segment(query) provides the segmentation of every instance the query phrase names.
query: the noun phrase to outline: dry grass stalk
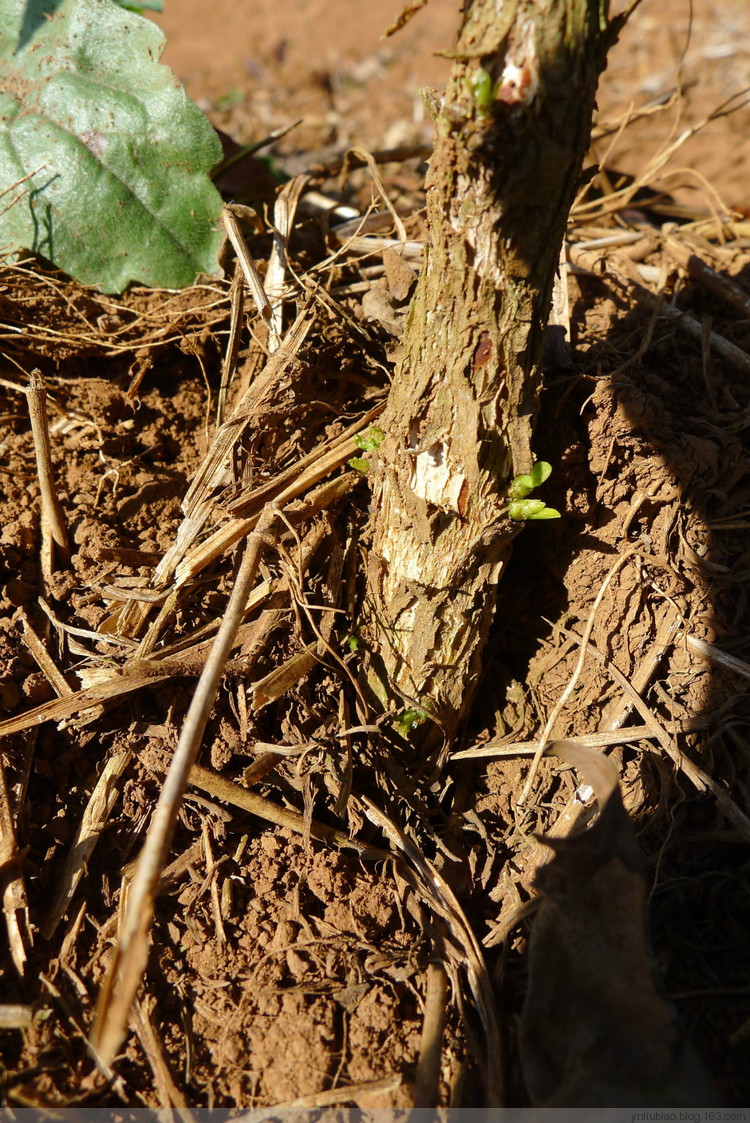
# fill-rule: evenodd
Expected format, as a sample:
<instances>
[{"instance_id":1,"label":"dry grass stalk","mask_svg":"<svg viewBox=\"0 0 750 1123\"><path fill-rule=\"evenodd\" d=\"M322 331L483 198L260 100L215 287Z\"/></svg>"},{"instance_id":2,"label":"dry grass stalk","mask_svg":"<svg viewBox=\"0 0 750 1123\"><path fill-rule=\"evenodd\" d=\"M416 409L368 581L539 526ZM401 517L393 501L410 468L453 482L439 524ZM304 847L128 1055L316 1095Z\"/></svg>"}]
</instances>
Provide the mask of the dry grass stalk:
<instances>
[{"instance_id":1,"label":"dry grass stalk","mask_svg":"<svg viewBox=\"0 0 750 1123\"><path fill-rule=\"evenodd\" d=\"M272 311L262 280L259 275L240 228L240 218L253 223L259 233L263 233L263 224L253 208L230 203L224 207L222 218L224 227L242 268L248 287L260 314L268 323L271 319Z\"/></svg>"},{"instance_id":2,"label":"dry grass stalk","mask_svg":"<svg viewBox=\"0 0 750 1123\"><path fill-rule=\"evenodd\" d=\"M307 646L253 684L251 696L251 706L254 712L258 712L282 697L307 675L319 663L318 644L314 643Z\"/></svg>"},{"instance_id":3,"label":"dry grass stalk","mask_svg":"<svg viewBox=\"0 0 750 1123\"><path fill-rule=\"evenodd\" d=\"M585 201L582 197L575 203L571 215L572 222L591 221L592 217L602 218L606 215L612 215L631 204L638 193L644 188L655 189L659 183L684 173L690 174L700 181L711 201L715 214L729 214L728 210L714 189L701 177L689 169L661 174L668 163L684 144L700 132L713 120L725 111L724 106L705 116L694 125L687 128L674 140L662 146L633 180L622 188L602 198ZM624 119L623 127L629 123ZM718 229L721 223L715 222Z\"/></svg>"},{"instance_id":4,"label":"dry grass stalk","mask_svg":"<svg viewBox=\"0 0 750 1123\"><path fill-rule=\"evenodd\" d=\"M399 1072L381 1078L352 1085L337 1088L277 1104L266 1108L259 1108L234 1118L233 1123L263 1123L276 1117L278 1112L292 1109L310 1111L322 1108L350 1103L358 1104L360 1100L376 1095L383 1095L396 1090L402 1085L403 1077Z\"/></svg>"},{"instance_id":5,"label":"dry grass stalk","mask_svg":"<svg viewBox=\"0 0 750 1123\"><path fill-rule=\"evenodd\" d=\"M296 480L300 481L303 491L314 484L320 476L312 477L307 473L323 461L323 474L340 467L351 453L353 438L361 433L381 415L385 404L379 403L340 433L319 445L288 468L277 473L273 480L261 485L227 505L228 512L235 516L247 516L260 509L266 503L286 493L287 487Z\"/></svg>"},{"instance_id":6,"label":"dry grass stalk","mask_svg":"<svg viewBox=\"0 0 750 1123\"><path fill-rule=\"evenodd\" d=\"M157 566L151 581L151 589L162 590L169 585L186 554L212 514L216 503L216 493L230 482L228 466L232 451L245 430L273 396L278 381L298 352L313 325L312 296L307 301L279 348L239 403L228 420L222 424L183 501L184 519L178 530L175 541ZM150 607L145 602L117 606L101 630L137 636L147 618ZM168 601L144 644L143 654L152 649L162 625L169 617L176 602ZM235 537L229 537L216 552L211 552L205 566L252 530L255 521ZM190 573L176 583L182 584L191 577Z\"/></svg>"},{"instance_id":7,"label":"dry grass stalk","mask_svg":"<svg viewBox=\"0 0 750 1123\"><path fill-rule=\"evenodd\" d=\"M119 938L101 993L92 1034L92 1044L105 1066L111 1064L126 1032L128 1017L148 958L148 938L153 915L153 904L191 768L195 761L226 662L244 615L246 601L256 577L262 554L266 544L265 537L276 518L276 509L268 507L260 520L256 532L249 537L226 612L188 710L177 747L150 825L146 841L139 857L131 886Z\"/></svg>"},{"instance_id":8,"label":"dry grass stalk","mask_svg":"<svg viewBox=\"0 0 750 1123\"><path fill-rule=\"evenodd\" d=\"M747 679L750 679L750 663L724 652L694 636L687 636L686 641L688 648L708 660L724 667L728 670Z\"/></svg>"},{"instance_id":9,"label":"dry grass stalk","mask_svg":"<svg viewBox=\"0 0 750 1123\"><path fill-rule=\"evenodd\" d=\"M160 652L160 658L151 660L135 658L113 674L109 666L83 668L78 672L84 684L82 689L42 704L30 710L0 722L0 737L20 732L51 721L62 721L97 705L120 700L144 688L177 676L197 676L203 668L211 648L211 639L205 639L195 643L195 637L186 637ZM274 609L264 613L259 621L248 622L238 630L235 643L256 641L269 630L272 621L278 619L280 612ZM257 586L248 599L250 607L256 607L265 599L281 588L281 583L264 581ZM208 633L221 625L217 622L205 629Z\"/></svg>"},{"instance_id":10,"label":"dry grass stalk","mask_svg":"<svg viewBox=\"0 0 750 1123\"><path fill-rule=\"evenodd\" d=\"M101 629L97 631L72 625L63 621L44 597L40 596L38 600L39 606L47 617L60 638L62 644L73 650L73 637L84 639L97 643L104 643L115 648L118 654L135 650L136 642L126 637L110 636L102 633ZM90 655L88 649L77 653Z\"/></svg>"},{"instance_id":11,"label":"dry grass stalk","mask_svg":"<svg viewBox=\"0 0 750 1123\"><path fill-rule=\"evenodd\" d=\"M19 1029L23 1030L32 1028L34 1020L35 1012L33 1006L28 1006L13 1004L4 1004L0 1006L0 1030Z\"/></svg>"},{"instance_id":12,"label":"dry grass stalk","mask_svg":"<svg viewBox=\"0 0 750 1123\"><path fill-rule=\"evenodd\" d=\"M674 763L675 767L685 775L699 792L709 791L714 797L720 810L737 830L739 835L746 840L750 840L750 818L740 809L723 788L681 752L662 724L618 668L609 660L589 641L586 651L604 667L609 675L621 688L632 702L634 708L651 730L664 751ZM560 626L560 631L580 644L583 638Z\"/></svg>"},{"instance_id":13,"label":"dry grass stalk","mask_svg":"<svg viewBox=\"0 0 750 1123\"><path fill-rule=\"evenodd\" d=\"M402 253L404 259L415 267L421 266L424 254L424 245L421 241L411 240L401 241L397 238L381 236L370 235L368 236L352 236L346 238L343 249L364 258L375 255L380 256L385 251L391 249L397 250ZM338 238L345 237L336 227L332 233Z\"/></svg>"},{"instance_id":14,"label":"dry grass stalk","mask_svg":"<svg viewBox=\"0 0 750 1123\"><path fill-rule=\"evenodd\" d=\"M227 938L223 920L221 900L220 900L217 874L226 857L221 858L217 861L214 857L211 839L211 830L208 819L204 819L202 826L202 839L204 859L206 867L206 874L204 885L208 883L215 933L219 947L225 947L227 943Z\"/></svg>"},{"instance_id":15,"label":"dry grass stalk","mask_svg":"<svg viewBox=\"0 0 750 1123\"><path fill-rule=\"evenodd\" d=\"M265 281L265 288L272 310L269 325L269 351L272 355L278 349L282 342L284 304L283 300L288 266L288 246L300 197L308 181L308 177L303 175L293 177L278 193L274 206L274 234L272 248L268 263Z\"/></svg>"},{"instance_id":16,"label":"dry grass stalk","mask_svg":"<svg viewBox=\"0 0 750 1123\"><path fill-rule=\"evenodd\" d=\"M366 860L381 860L390 856L390 852L377 847L364 844L352 839L342 830L314 821L306 823L304 815L280 806L249 791L237 784L198 765L194 765L190 771L189 782L217 799L238 807L269 823L326 842L342 849L353 851Z\"/></svg>"},{"instance_id":17,"label":"dry grass stalk","mask_svg":"<svg viewBox=\"0 0 750 1123\"><path fill-rule=\"evenodd\" d=\"M610 569L601 586L592 606L582 639L579 659L572 675L565 689L555 705L545 724L536 754L533 759L522 791L516 802L519 808L525 804L534 783L541 759L546 750L554 725L569 699L582 672L585 659L586 648L592 632L597 611L602 601L605 592L614 576L621 567L634 553L633 547L620 555Z\"/></svg>"},{"instance_id":18,"label":"dry grass stalk","mask_svg":"<svg viewBox=\"0 0 750 1123\"><path fill-rule=\"evenodd\" d=\"M245 297L244 293L243 276L240 264L237 261L230 291L230 317L229 334L222 368L218 398L216 423L219 428L223 423L229 386L234 375L239 354L241 338Z\"/></svg>"},{"instance_id":19,"label":"dry grass stalk","mask_svg":"<svg viewBox=\"0 0 750 1123\"><path fill-rule=\"evenodd\" d=\"M423 854L411 838L407 837L401 829L367 798L363 796L361 803L366 816L381 829L402 859L402 872L430 912L445 923L450 937L445 943L445 954L454 957L456 970L465 971L470 991L481 1020L483 1029L482 1056L478 1058L485 1082L486 1106L494 1107L502 1105L502 1065L501 1042L494 992L487 970L480 945L454 893L437 869Z\"/></svg>"},{"instance_id":20,"label":"dry grass stalk","mask_svg":"<svg viewBox=\"0 0 750 1123\"><path fill-rule=\"evenodd\" d=\"M652 740L656 735L652 726L643 725L620 731L620 727L633 710L633 700L628 693L612 702L605 710L601 719L604 729L599 734L576 735L576 743L584 749L594 748L600 750L608 746ZM681 619L680 614L672 603L668 602L658 627L654 643L640 662L633 677L633 690L642 693L646 689L664 654L672 643ZM565 838L591 818L594 812L591 806L584 807L577 791L569 798L548 834L551 838ZM543 845L537 841L533 844L534 858L544 862ZM685 724L692 730L698 725L705 727L707 720L693 720ZM585 653L586 643L581 643L581 656ZM582 664L579 658L576 672L582 671ZM635 506L636 511L644 496L640 496ZM588 626L585 635L590 636ZM593 617L593 609L589 624Z\"/></svg>"},{"instance_id":21,"label":"dry grass stalk","mask_svg":"<svg viewBox=\"0 0 750 1123\"><path fill-rule=\"evenodd\" d=\"M594 748L605 748L623 745L630 745L655 739L655 734L649 725L640 724L620 729L604 729L594 732L576 735L576 741L585 747ZM538 751L539 737L533 741L492 741L450 754L450 760L497 759L533 755ZM693 732L707 727L708 719L694 718L678 724L677 729L687 732Z\"/></svg>"},{"instance_id":22,"label":"dry grass stalk","mask_svg":"<svg viewBox=\"0 0 750 1123\"><path fill-rule=\"evenodd\" d=\"M151 1011L155 1004L155 998L135 1001L131 1015L131 1024L141 1045L154 1078L154 1082L161 1108L175 1108L177 1117L185 1123L193 1123L193 1117L188 1108L188 1104L174 1080L165 1057L163 1044L151 1018Z\"/></svg>"},{"instance_id":23,"label":"dry grass stalk","mask_svg":"<svg viewBox=\"0 0 750 1123\"><path fill-rule=\"evenodd\" d=\"M376 164L399 163L413 159L425 160L431 156L433 149L431 144L410 144L381 149L376 149L370 155ZM347 157L347 150L343 149L332 156L327 151L317 156L315 152L307 153L305 157L305 167L310 176L325 176L326 178L338 175L343 168Z\"/></svg>"},{"instance_id":24,"label":"dry grass stalk","mask_svg":"<svg viewBox=\"0 0 750 1123\"><path fill-rule=\"evenodd\" d=\"M99 839L108 822L118 798L117 781L121 778L131 759L131 753L127 750L118 753L107 762L90 797L70 849L46 917L41 927L42 936L48 940L52 938L57 926L67 910L78 886L86 871L88 862Z\"/></svg>"},{"instance_id":25,"label":"dry grass stalk","mask_svg":"<svg viewBox=\"0 0 750 1123\"><path fill-rule=\"evenodd\" d=\"M183 500L182 508L187 518L193 517L206 502L213 499L215 493L229 482L228 464L232 452L245 430L264 409L275 393L279 380L298 353L314 324L312 312L313 299L309 298L280 346L269 359L263 371L237 405L229 418L218 431ZM160 581L164 583L166 576L162 565L158 573Z\"/></svg>"},{"instance_id":26,"label":"dry grass stalk","mask_svg":"<svg viewBox=\"0 0 750 1123\"><path fill-rule=\"evenodd\" d=\"M175 569L175 580L178 587L195 578L201 571L224 554L229 548L253 531L260 516L256 514L248 518L235 518L222 526L204 541L193 548ZM348 462L359 451L354 438L349 438L326 454L321 456L295 480L277 494L274 501L279 505L287 505L312 488L315 484ZM331 496L330 501L351 487L358 478L353 472L350 479L332 480L326 494ZM290 516L301 519L303 515L289 512ZM360 432L366 426L359 426Z\"/></svg>"},{"instance_id":27,"label":"dry grass stalk","mask_svg":"<svg viewBox=\"0 0 750 1123\"><path fill-rule=\"evenodd\" d=\"M24 629L23 641L35 659L38 665L53 688L58 697L70 696L74 691L52 659L42 641L34 629L25 611L21 609L21 618Z\"/></svg>"},{"instance_id":28,"label":"dry grass stalk","mask_svg":"<svg viewBox=\"0 0 750 1123\"><path fill-rule=\"evenodd\" d=\"M168 678L174 674L174 669L164 668L158 666L145 671L141 670L110 677L104 681L75 692L68 696L52 700L35 707L31 710L0 722L0 737L5 736L41 725L48 721L58 721L72 716L94 705L122 698L143 688Z\"/></svg>"},{"instance_id":29,"label":"dry grass stalk","mask_svg":"<svg viewBox=\"0 0 750 1123\"><path fill-rule=\"evenodd\" d=\"M22 869L22 856L18 846L5 770L3 755L0 751L0 888L11 956L18 974L23 976L27 959L27 950L33 946L33 939L29 922L28 901Z\"/></svg>"},{"instance_id":30,"label":"dry grass stalk","mask_svg":"<svg viewBox=\"0 0 750 1123\"><path fill-rule=\"evenodd\" d=\"M40 370L33 370L26 393L31 424L42 505L42 569L46 581L51 575L54 563L53 554L55 547L59 558L66 566L70 559L70 550L63 512L57 494L51 462L51 450L46 403L46 383Z\"/></svg>"},{"instance_id":31,"label":"dry grass stalk","mask_svg":"<svg viewBox=\"0 0 750 1123\"><path fill-rule=\"evenodd\" d=\"M40 972L39 978L44 988L51 996L63 1012L74 1037L87 1041L86 1035L82 1027L79 1012L73 1010L67 996L62 992L51 978ZM105 1075L110 1079L114 1079L114 1073L109 1069Z\"/></svg>"},{"instance_id":32,"label":"dry grass stalk","mask_svg":"<svg viewBox=\"0 0 750 1123\"><path fill-rule=\"evenodd\" d=\"M349 150L346 154L340 174L340 183L344 181L352 164L355 160L366 164L372 177L375 188L382 199L392 218L398 237L399 242L403 244L407 242L407 233L402 221L397 213L383 184L377 164L371 153L359 145Z\"/></svg>"},{"instance_id":33,"label":"dry grass stalk","mask_svg":"<svg viewBox=\"0 0 750 1123\"><path fill-rule=\"evenodd\" d=\"M678 88L673 87L651 99L647 103L636 108L631 105L625 112L611 121L600 121L593 127L591 137L593 143L613 135L617 137L621 136L627 127L640 120L663 112L669 109L685 87Z\"/></svg>"},{"instance_id":34,"label":"dry grass stalk","mask_svg":"<svg viewBox=\"0 0 750 1123\"><path fill-rule=\"evenodd\" d=\"M706 331L705 327L691 316L670 305L661 304L659 315L674 322L681 331L703 348L705 339L711 351L732 367L745 375L750 377L750 355L713 330ZM638 298L646 308L655 309L658 298L642 286L636 286Z\"/></svg>"},{"instance_id":35,"label":"dry grass stalk","mask_svg":"<svg viewBox=\"0 0 750 1123\"><path fill-rule=\"evenodd\" d=\"M343 775L340 779L340 786L333 811L338 817L345 814L349 798L352 791L354 767L349 704L344 690L342 689L339 695L338 720L339 731L337 735L346 753L346 761Z\"/></svg>"},{"instance_id":36,"label":"dry grass stalk","mask_svg":"<svg viewBox=\"0 0 750 1123\"><path fill-rule=\"evenodd\" d=\"M639 662L633 673L631 684L636 693L643 696L656 670L667 651L672 645L682 620L681 614L673 603L666 601L661 617L656 626L656 635L646 654L640 658ZM633 705L630 697L623 696L612 701L603 711L601 721L603 728L612 731L618 730L632 713Z\"/></svg>"},{"instance_id":37,"label":"dry grass stalk","mask_svg":"<svg viewBox=\"0 0 750 1123\"><path fill-rule=\"evenodd\" d=\"M253 684L251 698L252 709L257 712L282 697L307 675L324 657L327 652L332 653L329 643L334 621L334 611L325 611L319 627L312 618L304 600L304 592L302 586L303 567L300 548L300 562L296 568L287 563L286 583L291 590L294 602L302 608L318 638L316 644L310 644L275 668L262 679ZM340 551L332 556L338 560L338 575L332 579L330 573L327 584L335 603L340 582Z\"/></svg>"},{"instance_id":38,"label":"dry grass stalk","mask_svg":"<svg viewBox=\"0 0 750 1123\"><path fill-rule=\"evenodd\" d=\"M704 346L705 327L688 314L665 302L662 295L654 294L632 275L632 265L626 259L606 256L595 251L583 250L573 243L569 248L570 259L573 264L597 276L604 274L624 288L633 292L637 300L656 317L662 317L674 322L676 326L699 345ZM708 343L712 351L726 362L746 375L750 375L750 355L711 329L708 335Z\"/></svg>"},{"instance_id":39,"label":"dry grass stalk","mask_svg":"<svg viewBox=\"0 0 750 1123\"><path fill-rule=\"evenodd\" d=\"M163 645L158 651L158 661L165 661L174 656L181 655L185 658L193 658L206 647L207 643L220 626L220 619L215 619L207 622L196 630L171 643ZM253 589L248 598L246 609L246 614L251 612L279 592L282 586L280 581L273 579L264 579ZM150 629L138 647L135 657L136 660L146 660L151 654L160 630L156 628L153 636ZM237 638L240 642L244 634L241 628Z\"/></svg>"},{"instance_id":40,"label":"dry grass stalk","mask_svg":"<svg viewBox=\"0 0 750 1123\"><path fill-rule=\"evenodd\" d=\"M130 354L134 351L177 345L194 330L212 330L222 328L226 320L227 298L226 287L219 283L198 285L178 291L150 289L147 309L140 308L140 293L136 290L118 299L85 289L85 302L80 300L82 287L57 273L45 271L35 259L0 263L0 277L7 300L4 311L15 310L16 318L0 323L0 342L6 342L9 350L22 343L25 356L30 349L59 359L91 350L105 357Z\"/></svg>"}]
</instances>

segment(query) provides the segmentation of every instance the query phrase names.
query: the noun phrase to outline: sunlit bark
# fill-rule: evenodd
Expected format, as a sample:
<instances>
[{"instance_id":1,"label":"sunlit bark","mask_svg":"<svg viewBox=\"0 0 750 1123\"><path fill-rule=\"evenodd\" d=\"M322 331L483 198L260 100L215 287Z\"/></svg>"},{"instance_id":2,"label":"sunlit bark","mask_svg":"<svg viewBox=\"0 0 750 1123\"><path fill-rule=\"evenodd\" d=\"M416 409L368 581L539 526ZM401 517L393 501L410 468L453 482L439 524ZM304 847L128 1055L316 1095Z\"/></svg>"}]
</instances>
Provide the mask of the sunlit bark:
<instances>
[{"instance_id":1,"label":"sunlit bark","mask_svg":"<svg viewBox=\"0 0 750 1123\"><path fill-rule=\"evenodd\" d=\"M373 494L373 533L369 563L369 627L373 653L371 671L411 705L429 712L450 739L468 710L480 675L483 648L494 612L497 585L519 526L508 517L506 496L510 480L531 467L531 438L540 391L543 333L566 223L589 138L597 82L616 29L608 20L605 0L467 0L450 82L436 122L435 146L427 184L428 246L388 404Z\"/></svg>"}]
</instances>

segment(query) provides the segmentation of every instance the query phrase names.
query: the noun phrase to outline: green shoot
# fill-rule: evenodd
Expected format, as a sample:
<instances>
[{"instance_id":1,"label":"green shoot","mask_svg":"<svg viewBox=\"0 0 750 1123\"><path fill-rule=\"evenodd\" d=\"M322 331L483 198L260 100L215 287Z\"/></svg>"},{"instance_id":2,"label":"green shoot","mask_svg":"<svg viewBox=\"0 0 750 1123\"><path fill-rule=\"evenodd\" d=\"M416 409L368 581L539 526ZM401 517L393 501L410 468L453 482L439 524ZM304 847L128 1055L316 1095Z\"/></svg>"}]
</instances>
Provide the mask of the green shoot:
<instances>
[{"instance_id":1,"label":"green shoot","mask_svg":"<svg viewBox=\"0 0 750 1123\"><path fill-rule=\"evenodd\" d=\"M397 732L404 737L408 738L413 729L417 727L427 720L429 715L423 710L416 708L411 708L404 710L396 725Z\"/></svg>"},{"instance_id":2,"label":"green shoot","mask_svg":"<svg viewBox=\"0 0 750 1123\"><path fill-rule=\"evenodd\" d=\"M380 446L385 436L385 432L376 425L372 425L366 434L355 434L353 440L356 447L367 453L375 452ZM355 470L365 474L369 471L370 465L369 460L365 457L355 457L349 460L349 466Z\"/></svg>"},{"instance_id":3,"label":"green shoot","mask_svg":"<svg viewBox=\"0 0 750 1123\"><path fill-rule=\"evenodd\" d=\"M360 449L366 452L372 452L377 450L380 446L385 436L384 430L372 424L366 434L356 434L353 438L354 444Z\"/></svg>"},{"instance_id":4,"label":"green shoot","mask_svg":"<svg viewBox=\"0 0 750 1123\"><path fill-rule=\"evenodd\" d=\"M511 518L518 521L536 521L553 519L561 517L560 512L552 508L547 507L543 501L535 499L527 499L528 495L548 479L552 471L551 465L547 462L540 461L535 463L529 474L519 476L514 479L508 491L509 500L508 513Z\"/></svg>"},{"instance_id":5,"label":"green shoot","mask_svg":"<svg viewBox=\"0 0 750 1123\"><path fill-rule=\"evenodd\" d=\"M516 477L511 485L508 495L510 499L523 499L532 491L543 484L551 475L552 467L548 462L539 461L534 464L529 474Z\"/></svg>"},{"instance_id":6,"label":"green shoot","mask_svg":"<svg viewBox=\"0 0 750 1123\"><path fill-rule=\"evenodd\" d=\"M489 73L480 66L473 73L469 80L473 99L481 113L486 113L496 98L498 84L493 82Z\"/></svg>"}]
</instances>

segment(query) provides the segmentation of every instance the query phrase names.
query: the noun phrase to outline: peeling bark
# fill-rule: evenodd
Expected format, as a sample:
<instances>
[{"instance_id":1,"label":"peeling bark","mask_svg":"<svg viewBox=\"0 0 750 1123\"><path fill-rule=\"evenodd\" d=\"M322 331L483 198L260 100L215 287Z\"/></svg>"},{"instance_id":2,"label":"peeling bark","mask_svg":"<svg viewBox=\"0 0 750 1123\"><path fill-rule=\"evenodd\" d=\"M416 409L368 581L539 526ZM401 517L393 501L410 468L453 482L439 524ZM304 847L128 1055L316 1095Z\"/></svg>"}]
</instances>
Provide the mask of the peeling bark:
<instances>
[{"instance_id":1,"label":"peeling bark","mask_svg":"<svg viewBox=\"0 0 750 1123\"><path fill-rule=\"evenodd\" d=\"M467 0L450 82L436 122L436 140L427 185L428 238L424 264L406 326L402 352L382 424L385 433L373 486L373 536L369 561L368 620L373 652L372 672L386 679L397 695L430 714L450 740L468 711L480 676L482 653L493 615L497 585L519 526L507 514L507 489L513 478L531 468L531 438L540 390L543 335L565 226L589 138L597 81L620 21L607 22L607 0Z\"/></svg>"}]
</instances>

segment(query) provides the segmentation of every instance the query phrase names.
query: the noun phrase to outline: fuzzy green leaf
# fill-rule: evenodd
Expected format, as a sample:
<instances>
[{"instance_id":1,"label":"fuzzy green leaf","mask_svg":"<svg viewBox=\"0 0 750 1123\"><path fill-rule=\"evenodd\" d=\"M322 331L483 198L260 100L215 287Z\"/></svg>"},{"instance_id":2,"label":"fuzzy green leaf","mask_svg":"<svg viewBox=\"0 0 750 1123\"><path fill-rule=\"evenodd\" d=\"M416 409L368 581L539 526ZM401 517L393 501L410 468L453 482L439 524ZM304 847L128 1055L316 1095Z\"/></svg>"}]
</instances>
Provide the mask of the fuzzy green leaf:
<instances>
[{"instance_id":1,"label":"fuzzy green leaf","mask_svg":"<svg viewBox=\"0 0 750 1123\"><path fill-rule=\"evenodd\" d=\"M163 4L162 0L131 0L115 0L122 7L132 11L139 12L146 10L161 12L163 11Z\"/></svg>"},{"instance_id":2,"label":"fuzzy green leaf","mask_svg":"<svg viewBox=\"0 0 750 1123\"><path fill-rule=\"evenodd\" d=\"M526 520L538 515L539 512L543 510L545 506L544 502L540 500L522 499L512 501L509 505L508 512L511 518L518 521Z\"/></svg>"},{"instance_id":3,"label":"fuzzy green leaf","mask_svg":"<svg viewBox=\"0 0 750 1123\"><path fill-rule=\"evenodd\" d=\"M369 472L370 464L366 458L360 457L353 457L348 462L349 466L356 471L365 475Z\"/></svg>"},{"instance_id":4,"label":"fuzzy green leaf","mask_svg":"<svg viewBox=\"0 0 750 1123\"><path fill-rule=\"evenodd\" d=\"M221 239L218 228L222 200L207 175L222 153L216 133L167 68L158 63L166 40L155 24L118 6L113 0L0 0L0 211L0 248L33 250L85 284L97 285L106 292L120 292L132 281L175 289L192 283L199 272L216 273Z\"/></svg>"},{"instance_id":5,"label":"fuzzy green leaf","mask_svg":"<svg viewBox=\"0 0 750 1123\"><path fill-rule=\"evenodd\" d=\"M552 467L548 462L542 461L537 461L533 466L529 475L533 489L542 485L550 476L552 472Z\"/></svg>"},{"instance_id":6,"label":"fuzzy green leaf","mask_svg":"<svg viewBox=\"0 0 750 1123\"><path fill-rule=\"evenodd\" d=\"M422 724L428 719L428 715L425 711L415 708L404 709L396 726L398 733L405 737L409 737L414 728Z\"/></svg>"},{"instance_id":7,"label":"fuzzy green leaf","mask_svg":"<svg viewBox=\"0 0 750 1123\"><path fill-rule=\"evenodd\" d=\"M377 451L385 437L384 431L376 425L371 425L366 435L360 434L355 434L353 438L354 444L360 449L367 452Z\"/></svg>"},{"instance_id":8,"label":"fuzzy green leaf","mask_svg":"<svg viewBox=\"0 0 750 1123\"><path fill-rule=\"evenodd\" d=\"M523 499L532 491L546 481L552 473L552 466L547 462L539 461L534 464L529 474L515 477L509 490L510 499Z\"/></svg>"},{"instance_id":9,"label":"fuzzy green leaf","mask_svg":"<svg viewBox=\"0 0 750 1123\"><path fill-rule=\"evenodd\" d=\"M543 501L530 499L518 499L510 502L508 508L508 512L511 518L518 521L547 520L562 517L556 509L547 507Z\"/></svg>"}]
</instances>

